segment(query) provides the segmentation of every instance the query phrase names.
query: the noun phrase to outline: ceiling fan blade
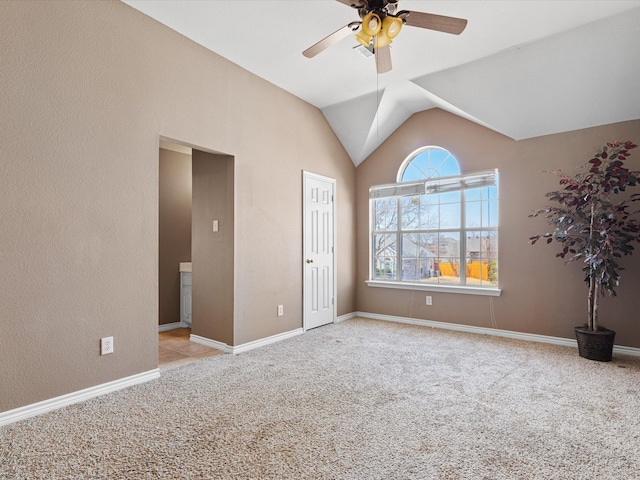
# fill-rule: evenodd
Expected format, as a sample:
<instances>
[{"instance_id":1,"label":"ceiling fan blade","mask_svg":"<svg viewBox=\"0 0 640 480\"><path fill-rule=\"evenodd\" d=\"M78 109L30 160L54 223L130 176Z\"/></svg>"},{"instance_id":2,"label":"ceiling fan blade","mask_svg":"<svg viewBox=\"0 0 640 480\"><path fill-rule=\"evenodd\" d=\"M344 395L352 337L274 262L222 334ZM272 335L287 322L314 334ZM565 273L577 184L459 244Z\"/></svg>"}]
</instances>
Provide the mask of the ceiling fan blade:
<instances>
[{"instance_id":1,"label":"ceiling fan blade","mask_svg":"<svg viewBox=\"0 0 640 480\"><path fill-rule=\"evenodd\" d=\"M458 35L462 33L467 24L467 20L465 19L413 11L401 11L397 15L405 20L406 25L429 29L442 32Z\"/></svg>"},{"instance_id":2,"label":"ceiling fan blade","mask_svg":"<svg viewBox=\"0 0 640 480\"><path fill-rule=\"evenodd\" d=\"M392 64L390 50L389 45L377 48L375 51L376 69L378 74L386 73L392 69Z\"/></svg>"},{"instance_id":3,"label":"ceiling fan blade","mask_svg":"<svg viewBox=\"0 0 640 480\"><path fill-rule=\"evenodd\" d=\"M329 35L304 51L303 55L308 58L312 58L337 42L347 37L357 29L361 22L351 22L351 23L343 27Z\"/></svg>"}]
</instances>

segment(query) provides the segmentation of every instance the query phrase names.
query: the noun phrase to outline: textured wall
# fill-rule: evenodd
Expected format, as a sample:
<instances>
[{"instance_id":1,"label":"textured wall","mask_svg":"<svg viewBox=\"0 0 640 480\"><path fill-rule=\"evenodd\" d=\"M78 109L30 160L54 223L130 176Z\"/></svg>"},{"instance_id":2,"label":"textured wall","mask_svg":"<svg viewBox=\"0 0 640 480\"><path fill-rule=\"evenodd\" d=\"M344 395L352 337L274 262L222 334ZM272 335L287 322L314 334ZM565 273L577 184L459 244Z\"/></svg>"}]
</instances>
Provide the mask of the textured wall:
<instances>
[{"instance_id":1,"label":"textured wall","mask_svg":"<svg viewBox=\"0 0 640 480\"><path fill-rule=\"evenodd\" d=\"M235 160L235 240L236 302L234 341L239 344L302 327L302 212L301 171L305 169L338 179L338 258L338 307L338 315L353 311L355 274L354 205L355 169L319 110L199 46L121 2L17 1L0 3L0 109L3 118L0 124L0 219L0 267L3 279L0 291L0 353L0 412L156 368L158 315L158 153L160 136L211 151L232 155ZM99 337L114 335L115 354L99 357ZM275 306L284 302L286 317L276 317Z\"/></svg>"},{"instance_id":2,"label":"textured wall","mask_svg":"<svg viewBox=\"0 0 640 480\"><path fill-rule=\"evenodd\" d=\"M192 333L196 335L232 345L234 344L234 251L234 157L214 154L193 150L193 243L192 256L193 260L192 289ZM218 232L213 231L213 220L218 221Z\"/></svg>"},{"instance_id":3,"label":"textured wall","mask_svg":"<svg viewBox=\"0 0 640 480\"><path fill-rule=\"evenodd\" d=\"M415 114L357 169L357 309L361 311L555 336L573 338L573 326L585 323L587 307L587 290L583 283L579 265L564 266L561 260L555 258L557 247L543 245L529 246L529 236L547 231L545 219L530 219L527 214L546 205L545 193L558 188L557 178L542 172L557 169L573 173L577 166L591 158L597 147L611 140L640 140L640 120L531 139L517 142L480 126L440 110L431 110ZM414 150L425 145L436 145L444 147L456 156L464 173L498 167L500 192L499 216L499 273L502 296L496 297L377 288L367 286L369 258L368 211L368 190L371 185L393 183L402 162ZM635 256L623 259L626 266L617 298L604 298L601 307L601 322L618 333L616 344L640 347L636 293L640 287L640 251ZM629 166L640 170L640 151L634 149ZM433 296L433 306L425 306L426 294Z\"/></svg>"}]
</instances>

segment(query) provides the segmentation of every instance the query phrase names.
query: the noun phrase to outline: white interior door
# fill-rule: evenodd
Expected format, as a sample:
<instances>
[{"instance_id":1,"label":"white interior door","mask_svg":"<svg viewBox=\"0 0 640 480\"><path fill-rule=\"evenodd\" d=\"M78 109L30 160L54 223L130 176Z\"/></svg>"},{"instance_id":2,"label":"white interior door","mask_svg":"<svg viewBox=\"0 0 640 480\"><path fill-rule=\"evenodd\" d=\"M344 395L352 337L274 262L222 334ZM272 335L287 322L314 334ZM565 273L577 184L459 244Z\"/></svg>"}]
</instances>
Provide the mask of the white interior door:
<instances>
[{"instance_id":1,"label":"white interior door","mask_svg":"<svg viewBox=\"0 0 640 480\"><path fill-rule=\"evenodd\" d=\"M304 193L303 204L304 227L303 236L303 262L304 268L303 285L303 326L305 330L321 326L335 321L336 310L335 301L335 226L334 222L335 180L308 172L303 172L303 189Z\"/></svg>"}]
</instances>

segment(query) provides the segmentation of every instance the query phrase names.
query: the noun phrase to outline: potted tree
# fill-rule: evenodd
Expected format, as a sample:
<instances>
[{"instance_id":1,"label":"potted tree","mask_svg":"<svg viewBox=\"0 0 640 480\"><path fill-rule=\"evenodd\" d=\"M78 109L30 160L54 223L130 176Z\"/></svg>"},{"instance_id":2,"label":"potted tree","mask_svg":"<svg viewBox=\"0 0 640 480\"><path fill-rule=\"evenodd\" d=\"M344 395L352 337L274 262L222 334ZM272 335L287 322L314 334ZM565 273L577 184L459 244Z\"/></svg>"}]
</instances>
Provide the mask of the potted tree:
<instances>
[{"instance_id":1,"label":"potted tree","mask_svg":"<svg viewBox=\"0 0 640 480\"><path fill-rule=\"evenodd\" d=\"M640 224L634 217L640 210L631 208L630 202L640 200L640 194L619 195L630 187L636 187L640 181L640 171L630 171L625 165L630 150L638 146L630 141L622 142L617 141L603 146L588 162L581 166L581 171L572 177L560 171L549 172L558 176L561 189L547 193L546 197L557 205L533 211L529 217L545 216L554 231L530 237L530 243L534 244L541 239L546 239L546 243L559 242L561 249L555 256L564 259L566 264L581 260L583 264L584 279L588 287L588 312L586 325L575 327L580 357L601 361L611 361L615 332L602 327L598 324L598 312L599 298L606 294L616 296L615 288L619 285L621 267L619 263L621 257L632 253L634 249L633 243L640 240Z\"/></svg>"}]
</instances>

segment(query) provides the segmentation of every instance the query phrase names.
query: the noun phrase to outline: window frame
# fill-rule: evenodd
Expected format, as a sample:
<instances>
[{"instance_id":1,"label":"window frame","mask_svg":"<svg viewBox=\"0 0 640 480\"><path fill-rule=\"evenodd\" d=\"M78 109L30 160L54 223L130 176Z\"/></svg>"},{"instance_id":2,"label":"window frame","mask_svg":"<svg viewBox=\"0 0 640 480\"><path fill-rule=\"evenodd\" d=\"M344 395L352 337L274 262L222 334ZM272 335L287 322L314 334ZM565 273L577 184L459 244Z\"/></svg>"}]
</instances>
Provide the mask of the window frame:
<instances>
[{"instance_id":1,"label":"window frame","mask_svg":"<svg viewBox=\"0 0 640 480\"><path fill-rule=\"evenodd\" d=\"M497 168L480 172L462 173L446 177L437 177L370 187L369 203L369 266L368 279L365 283L369 286L375 287L445 292L492 296L498 296L502 293L499 285L500 275L497 284L484 286L467 284L466 268L459 268L459 284L424 283L416 280L402 280L403 256L403 235L412 234L430 233L434 234L451 233L459 234L459 252L460 264L470 258L467 252L469 233L478 232L495 232L495 238L499 241L499 220L492 226L469 227L466 222L467 192L472 189L495 185L497 189L496 202L499 202L499 180ZM435 229L421 228L403 231L402 224L402 198L428 194L429 192L438 193L460 191L460 228L439 228ZM394 279L375 278L376 262L374 244L375 235L384 235L395 236L396 251ZM375 215L376 201L384 198L395 199L395 230L376 230L376 219ZM417 150L402 163L397 178L401 179L404 171L417 155L430 148L445 150L440 147L425 147ZM499 254L499 247L495 258L498 262Z\"/></svg>"}]
</instances>

